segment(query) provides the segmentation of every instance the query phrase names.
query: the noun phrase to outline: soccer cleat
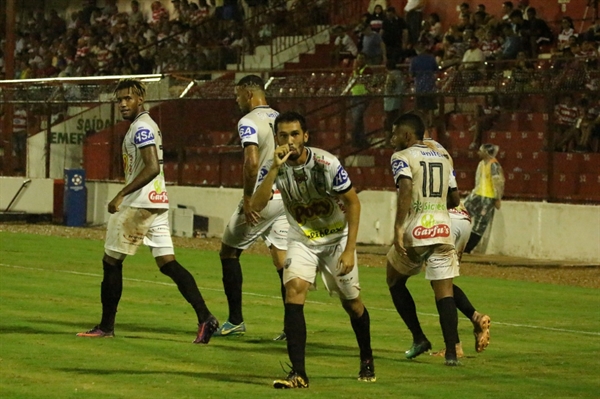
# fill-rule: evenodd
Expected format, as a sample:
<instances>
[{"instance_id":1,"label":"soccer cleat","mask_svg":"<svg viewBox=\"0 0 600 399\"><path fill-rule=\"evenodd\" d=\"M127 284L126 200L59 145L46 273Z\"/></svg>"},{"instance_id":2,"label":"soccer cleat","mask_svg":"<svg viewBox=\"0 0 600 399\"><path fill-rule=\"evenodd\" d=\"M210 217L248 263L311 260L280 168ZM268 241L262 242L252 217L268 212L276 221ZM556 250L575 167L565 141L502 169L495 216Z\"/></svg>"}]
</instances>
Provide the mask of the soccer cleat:
<instances>
[{"instance_id":1,"label":"soccer cleat","mask_svg":"<svg viewBox=\"0 0 600 399\"><path fill-rule=\"evenodd\" d=\"M475 339L475 349L477 353L484 351L489 344L490 340L490 330L491 320L489 316L484 314L476 314L472 320L474 328L473 332Z\"/></svg>"},{"instance_id":2,"label":"soccer cleat","mask_svg":"<svg viewBox=\"0 0 600 399\"><path fill-rule=\"evenodd\" d=\"M460 366L461 364L456 358L450 359L447 358L444 363L446 366L455 367Z\"/></svg>"},{"instance_id":3,"label":"soccer cleat","mask_svg":"<svg viewBox=\"0 0 600 399\"><path fill-rule=\"evenodd\" d=\"M287 338L286 334L283 330L279 335L274 338L273 341L285 341Z\"/></svg>"},{"instance_id":4,"label":"soccer cleat","mask_svg":"<svg viewBox=\"0 0 600 399\"><path fill-rule=\"evenodd\" d=\"M376 382L375 369L373 359L370 359L361 361L359 375L358 380L365 382Z\"/></svg>"},{"instance_id":5,"label":"soccer cleat","mask_svg":"<svg viewBox=\"0 0 600 399\"><path fill-rule=\"evenodd\" d=\"M461 343L460 342L456 344L456 350L457 358L463 358L464 356L464 354ZM445 357L446 349L444 348L439 351L430 353L432 356L443 357Z\"/></svg>"},{"instance_id":6,"label":"soccer cleat","mask_svg":"<svg viewBox=\"0 0 600 399\"><path fill-rule=\"evenodd\" d=\"M282 379L274 380L273 383L273 387L276 389L281 389L304 388L309 388L309 381L307 375L301 375L297 373L292 369L288 374L286 378Z\"/></svg>"},{"instance_id":7,"label":"soccer cleat","mask_svg":"<svg viewBox=\"0 0 600 399\"><path fill-rule=\"evenodd\" d=\"M192 342L195 344L208 344L211 338L216 331L219 327L219 323L217 319L211 314L203 323L199 324L198 329L198 333L196 339Z\"/></svg>"},{"instance_id":8,"label":"soccer cleat","mask_svg":"<svg viewBox=\"0 0 600 399\"><path fill-rule=\"evenodd\" d=\"M425 340L418 342L413 342L413 343L410 349L405 352L405 355L407 359L411 359L415 358L425 352L429 351L432 347L430 342L426 339Z\"/></svg>"},{"instance_id":9,"label":"soccer cleat","mask_svg":"<svg viewBox=\"0 0 600 399\"><path fill-rule=\"evenodd\" d=\"M95 327L85 332L81 332L76 334L76 336L80 337L101 338L111 338L115 336L114 334L114 330L109 331L105 331L101 330L99 326L95 326Z\"/></svg>"},{"instance_id":10,"label":"soccer cleat","mask_svg":"<svg viewBox=\"0 0 600 399\"><path fill-rule=\"evenodd\" d=\"M245 323L243 322L237 325L232 324L227 320L221 327L216 330L213 336L240 336L245 334L246 330Z\"/></svg>"}]
</instances>

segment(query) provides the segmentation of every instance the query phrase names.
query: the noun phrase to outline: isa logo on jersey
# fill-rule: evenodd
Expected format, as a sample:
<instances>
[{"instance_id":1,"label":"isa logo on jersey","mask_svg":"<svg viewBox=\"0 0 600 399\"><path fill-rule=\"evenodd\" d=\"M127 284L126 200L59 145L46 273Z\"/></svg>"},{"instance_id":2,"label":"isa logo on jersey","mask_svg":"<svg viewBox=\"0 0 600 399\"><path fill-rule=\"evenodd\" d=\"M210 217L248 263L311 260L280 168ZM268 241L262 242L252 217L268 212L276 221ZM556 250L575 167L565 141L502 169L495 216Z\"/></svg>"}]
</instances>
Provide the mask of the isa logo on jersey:
<instances>
[{"instance_id":1,"label":"isa logo on jersey","mask_svg":"<svg viewBox=\"0 0 600 399\"><path fill-rule=\"evenodd\" d=\"M154 142L155 136L149 129L141 128L136 131L136 132L134 136L134 144L138 145L146 143Z\"/></svg>"},{"instance_id":2,"label":"isa logo on jersey","mask_svg":"<svg viewBox=\"0 0 600 399\"><path fill-rule=\"evenodd\" d=\"M239 129L239 134L242 139L245 138L255 135L256 135L257 132L256 129L250 126L241 126Z\"/></svg>"},{"instance_id":3,"label":"isa logo on jersey","mask_svg":"<svg viewBox=\"0 0 600 399\"><path fill-rule=\"evenodd\" d=\"M334 178L334 187L341 186L345 184L349 181L349 177L347 171L340 165Z\"/></svg>"},{"instance_id":4,"label":"isa logo on jersey","mask_svg":"<svg viewBox=\"0 0 600 399\"><path fill-rule=\"evenodd\" d=\"M405 161L399 159L395 159L392 163L392 171L394 176L395 176L403 169L409 166L408 165Z\"/></svg>"}]
</instances>

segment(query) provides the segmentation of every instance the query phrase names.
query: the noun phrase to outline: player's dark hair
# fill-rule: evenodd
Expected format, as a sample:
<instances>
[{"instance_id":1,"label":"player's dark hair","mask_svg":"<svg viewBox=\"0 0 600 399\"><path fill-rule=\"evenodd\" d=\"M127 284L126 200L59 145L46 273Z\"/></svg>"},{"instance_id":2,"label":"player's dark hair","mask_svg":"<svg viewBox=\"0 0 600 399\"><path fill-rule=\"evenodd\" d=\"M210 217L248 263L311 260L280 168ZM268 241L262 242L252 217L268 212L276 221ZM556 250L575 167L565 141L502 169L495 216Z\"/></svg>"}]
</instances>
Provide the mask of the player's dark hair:
<instances>
[{"instance_id":1,"label":"player's dark hair","mask_svg":"<svg viewBox=\"0 0 600 399\"><path fill-rule=\"evenodd\" d=\"M138 79L126 78L127 79L122 79L118 82L114 92L115 96L118 91L125 89L131 89L133 93L141 97L145 97L146 93L146 85Z\"/></svg>"},{"instance_id":2,"label":"player's dark hair","mask_svg":"<svg viewBox=\"0 0 600 399\"><path fill-rule=\"evenodd\" d=\"M278 131L278 127L280 123L284 123L299 122L300 125L303 132L307 132L307 127L306 120L303 115L297 112L293 111L288 111L278 115L274 122L275 128L275 133L279 132Z\"/></svg>"},{"instance_id":3,"label":"player's dark hair","mask_svg":"<svg viewBox=\"0 0 600 399\"><path fill-rule=\"evenodd\" d=\"M418 140L422 140L424 138L425 128L425 124L420 116L414 113L409 113L404 114L400 116L394 121L393 126L400 126L402 125L410 127L413 131Z\"/></svg>"},{"instance_id":4,"label":"player's dark hair","mask_svg":"<svg viewBox=\"0 0 600 399\"><path fill-rule=\"evenodd\" d=\"M242 87L249 89L258 89L262 91L264 91L264 82L262 78L256 75L247 75L239 80L235 86Z\"/></svg>"}]
</instances>

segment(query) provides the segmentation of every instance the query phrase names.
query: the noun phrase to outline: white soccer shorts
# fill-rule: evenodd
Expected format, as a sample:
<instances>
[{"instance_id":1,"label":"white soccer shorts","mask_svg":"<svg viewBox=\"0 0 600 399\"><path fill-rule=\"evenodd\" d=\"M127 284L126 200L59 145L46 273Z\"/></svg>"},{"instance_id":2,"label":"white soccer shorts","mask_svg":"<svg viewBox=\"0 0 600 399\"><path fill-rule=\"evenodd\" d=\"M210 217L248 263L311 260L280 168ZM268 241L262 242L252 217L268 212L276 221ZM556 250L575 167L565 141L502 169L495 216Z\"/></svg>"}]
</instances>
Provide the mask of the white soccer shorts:
<instances>
[{"instance_id":1,"label":"white soccer shorts","mask_svg":"<svg viewBox=\"0 0 600 399\"><path fill-rule=\"evenodd\" d=\"M320 272L324 284L330 295L335 296L339 296L341 299L350 300L358 298L360 293L360 289L357 258L355 251L354 256L355 265L351 272L343 276L338 276L336 269L339 258L345 247L347 239L345 237L339 244L309 247L297 241L289 241L283 277L284 284L295 278L300 278L310 283L313 289L316 285L316 280L317 272Z\"/></svg>"},{"instance_id":2,"label":"white soccer shorts","mask_svg":"<svg viewBox=\"0 0 600 399\"><path fill-rule=\"evenodd\" d=\"M449 245L434 245L432 253L430 247L415 247L416 251L422 254L423 259L418 261L413 261L406 255L401 254L396 251L395 246L392 246L388 252L387 257L388 261L396 271L402 275L409 276L413 276L419 274L423 265L425 265L425 278L428 280L443 280L460 276L458 262L455 249Z\"/></svg>"},{"instance_id":3,"label":"white soccer shorts","mask_svg":"<svg viewBox=\"0 0 600 399\"><path fill-rule=\"evenodd\" d=\"M150 248L154 257L170 255L174 255L174 250L169 226L168 213L168 209L150 209L121 206L119 211L110 215L108 223L104 249L127 255L134 255L142 243Z\"/></svg>"},{"instance_id":4,"label":"white soccer shorts","mask_svg":"<svg viewBox=\"0 0 600 399\"><path fill-rule=\"evenodd\" d=\"M251 246L260 236L264 239L267 246L274 245L277 249L286 251L287 247L287 236L289 224L285 215L285 211L282 199L271 199L265 208L260 212L261 218L257 225L252 226L246 223L246 219L243 210L243 201L241 201L236 210L231 217L223 235L222 242L230 247L244 250Z\"/></svg>"}]
</instances>

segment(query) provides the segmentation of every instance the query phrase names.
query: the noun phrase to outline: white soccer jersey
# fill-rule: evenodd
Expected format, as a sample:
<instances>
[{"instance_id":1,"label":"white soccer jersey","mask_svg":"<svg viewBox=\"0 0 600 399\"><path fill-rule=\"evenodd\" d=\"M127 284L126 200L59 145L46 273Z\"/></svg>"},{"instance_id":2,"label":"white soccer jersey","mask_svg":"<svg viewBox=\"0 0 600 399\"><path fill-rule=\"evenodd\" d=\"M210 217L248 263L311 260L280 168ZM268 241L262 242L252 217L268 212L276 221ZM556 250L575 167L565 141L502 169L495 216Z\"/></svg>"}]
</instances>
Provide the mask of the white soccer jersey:
<instances>
[{"instance_id":1,"label":"white soccer jersey","mask_svg":"<svg viewBox=\"0 0 600 399\"><path fill-rule=\"evenodd\" d=\"M142 188L130 194L125 197L122 204L127 206L141 208L169 208L167 192L166 190L163 171L163 150L161 133L157 125L146 111L139 114L131 124L123 140L122 151L126 184L129 184L141 171L144 167L144 163L140 153L140 149L152 145L156 146L160 169L160 173L150 182Z\"/></svg>"},{"instance_id":2,"label":"white soccer jersey","mask_svg":"<svg viewBox=\"0 0 600 399\"><path fill-rule=\"evenodd\" d=\"M423 144L416 144L406 149L395 153L391 157L392 171L396 185L401 177L412 179L412 201L410 210L404 224L405 232L403 240L406 247L426 246L436 244L453 244L450 228L450 219L446 204L448 189L457 187L453 169L447 156Z\"/></svg>"},{"instance_id":3,"label":"white soccer jersey","mask_svg":"<svg viewBox=\"0 0 600 399\"><path fill-rule=\"evenodd\" d=\"M275 119L280 114L269 106L258 106L251 111L239 120L238 125L238 133L241 140L242 147L249 143L257 144L259 153L259 170L264 166L266 162L272 158L275 149L274 128Z\"/></svg>"},{"instance_id":4,"label":"white soccer jersey","mask_svg":"<svg viewBox=\"0 0 600 399\"><path fill-rule=\"evenodd\" d=\"M288 234L288 242L298 241L309 247L314 246L338 244L348 233L347 222L343 202L337 196L348 191L352 186L349 176L336 157L326 151L320 149L305 147L308 152L308 157L306 163L300 166L290 166L286 164L281 166L275 181L276 187L281 193L290 227ZM259 172L259 179L262 180L270 168L272 160Z\"/></svg>"}]
</instances>

